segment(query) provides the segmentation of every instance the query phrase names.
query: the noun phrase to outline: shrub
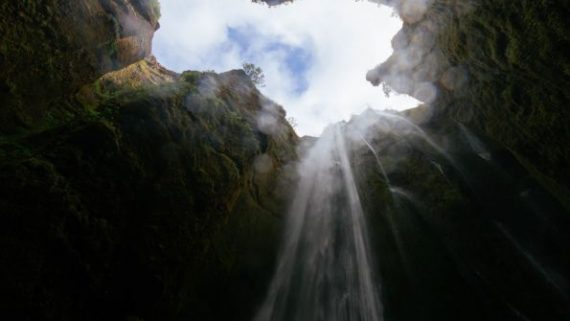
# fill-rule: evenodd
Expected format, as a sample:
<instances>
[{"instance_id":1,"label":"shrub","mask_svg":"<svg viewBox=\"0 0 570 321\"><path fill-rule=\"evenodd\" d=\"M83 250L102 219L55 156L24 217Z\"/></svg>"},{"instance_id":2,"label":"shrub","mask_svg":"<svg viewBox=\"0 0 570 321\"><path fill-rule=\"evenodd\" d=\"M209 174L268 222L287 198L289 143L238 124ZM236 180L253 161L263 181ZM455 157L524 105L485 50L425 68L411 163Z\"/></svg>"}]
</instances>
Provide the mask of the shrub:
<instances>
[{"instance_id":1,"label":"shrub","mask_svg":"<svg viewBox=\"0 0 570 321\"><path fill-rule=\"evenodd\" d=\"M265 86L265 76L262 69L259 67L251 63L243 63L243 69L246 74L251 80L254 84L261 87Z\"/></svg>"}]
</instances>

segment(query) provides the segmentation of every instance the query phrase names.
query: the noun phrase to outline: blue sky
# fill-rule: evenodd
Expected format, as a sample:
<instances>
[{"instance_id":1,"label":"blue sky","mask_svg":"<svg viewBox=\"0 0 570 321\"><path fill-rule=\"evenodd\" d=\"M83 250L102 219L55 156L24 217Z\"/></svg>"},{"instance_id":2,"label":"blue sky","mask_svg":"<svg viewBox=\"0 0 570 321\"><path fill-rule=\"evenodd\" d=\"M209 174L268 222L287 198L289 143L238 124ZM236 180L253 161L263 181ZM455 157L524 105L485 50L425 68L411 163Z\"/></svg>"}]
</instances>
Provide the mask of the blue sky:
<instances>
[{"instance_id":1,"label":"blue sky","mask_svg":"<svg viewBox=\"0 0 570 321\"><path fill-rule=\"evenodd\" d=\"M265 73L266 85L260 89L264 94L284 107L290 117L295 118L298 125L296 129L299 134L319 135L327 124L347 119L353 114L360 113L368 106L378 109L395 109L400 110L416 106L418 102L406 96L384 97L381 89L370 85L365 79L366 72L386 59L392 52L390 40L401 27L401 21L392 15L391 9L367 1L339 0L298 0L292 4L269 8L264 5L254 4L249 0L166 0L161 2L162 12L161 27L155 37L153 50L159 61L168 68L180 72L186 70L212 70L219 72L240 68L243 62L251 62L261 67Z\"/></svg>"},{"instance_id":2,"label":"blue sky","mask_svg":"<svg viewBox=\"0 0 570 321\"><path fill-rule=\"evenodd\" d=\"M292 46L286 43L277 41L268 41L260 51L270 55L275 55L283 57L283 65L287 70L297 81L292 89L291 94L296 95L301 95L308 89L309 85L307 77L307 73L313 61L311 51L301 46ZM248 24L242 27L235 28L231 26L227 28L228 41L231 47L233 44L239 48L239 54L244 60L244 62L250 62L256 64L261 64L257 61L258 51L252 51L252 42L261 37L254 26Z\"/></svg>"}]
</instances>

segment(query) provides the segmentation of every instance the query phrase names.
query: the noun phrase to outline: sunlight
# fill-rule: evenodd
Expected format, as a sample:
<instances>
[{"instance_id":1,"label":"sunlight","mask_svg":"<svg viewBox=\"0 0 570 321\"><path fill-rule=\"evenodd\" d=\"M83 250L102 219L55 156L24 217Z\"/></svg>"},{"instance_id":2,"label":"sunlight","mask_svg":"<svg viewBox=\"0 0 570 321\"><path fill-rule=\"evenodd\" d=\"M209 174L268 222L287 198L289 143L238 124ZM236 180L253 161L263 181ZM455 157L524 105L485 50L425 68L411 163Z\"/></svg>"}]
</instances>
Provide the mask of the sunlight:
<instances>
[{"instance_id":1,"label":"sunlight","mask_svg":"<svg viewBox=\"0 0 570 321\"><path fill-rule=\"evenodd\" d=\"M163 2L161 28L155 36L154 53L162 64L178 72L185 70L212 70L219 72L241 68L242 62L251 62L261 67L265 73L265 86L260 88L263 93L283 106L298 125L296 131L301 135L319 135L327 124L349 119L352 114L360 113L367 108L402 110L417 106L418 102L411 97L400 95L385 96L381 89L371 86L365 77L368 70L384 60L392 53L391 39L402 26L402 21L392 14L392 9L369 2L356 2L348 0L306 0L271 8L264 5L253 4L248 0L172 0Z\"/></svg>"}]
</instances>

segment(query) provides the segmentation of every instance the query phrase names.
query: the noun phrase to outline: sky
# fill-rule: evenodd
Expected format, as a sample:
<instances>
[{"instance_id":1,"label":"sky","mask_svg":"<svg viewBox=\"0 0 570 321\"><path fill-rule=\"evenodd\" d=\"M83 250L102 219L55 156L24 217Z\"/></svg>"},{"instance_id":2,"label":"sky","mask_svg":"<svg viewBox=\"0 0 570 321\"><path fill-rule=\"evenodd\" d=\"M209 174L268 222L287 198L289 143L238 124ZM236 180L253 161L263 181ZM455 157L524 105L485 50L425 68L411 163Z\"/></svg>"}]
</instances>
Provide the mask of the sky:
<instances>
[{"instance_id":1,"label":"sky","mask_svg":"<svg viewBox=\"0 0 570 321\"><path fill-rule=\"evenodd\" d=\"M328 124L349 119L352 114L359 114L367 108L404 110L418 105L417 101L405 95L392 95L386 98L381 88L373 86L365 80L366 72L385 60L392 53L391 39L402 26L402 21L391 13L393 9L366 1L342 0L298 0L294 3L270 8L262 4L255 4L248 0L161 0L162 13L161 24L153 43L153 51L159 62L168 68L178 72L186 70L212 70L220 72L241 68L244 62L253 63L263 69L265 76L265 86L259 88L262 93L285 108L287 116L295 119L295 129L299 135L318 136Z\"/></svg>"}]
</instances>

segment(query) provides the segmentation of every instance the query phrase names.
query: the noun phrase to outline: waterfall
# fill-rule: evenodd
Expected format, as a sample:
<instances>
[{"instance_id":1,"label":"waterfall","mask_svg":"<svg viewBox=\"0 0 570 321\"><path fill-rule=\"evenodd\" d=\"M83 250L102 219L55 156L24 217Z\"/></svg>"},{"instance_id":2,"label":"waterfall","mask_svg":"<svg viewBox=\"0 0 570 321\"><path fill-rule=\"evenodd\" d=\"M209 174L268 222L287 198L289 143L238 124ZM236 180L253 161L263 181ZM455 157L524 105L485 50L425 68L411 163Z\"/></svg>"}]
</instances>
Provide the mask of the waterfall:
<instances>
[{"instance_id":1,"label":"waterfall","mask_svg":"<svg viewBox=\"0 0 570 321\"><path fill-rule=\"evenodd\" d=\"M458 122L457 123L461 131L466 138L469 144L473 150L478 156L487 161L491 161L492 157L489 150L481 140L466 127L462 123Z\"/></svg>"},{"instance_id":2,"label":"waterfall","mask_svg":"<svg viewBox=\"0 0 570 321\"><path fill-rule=\"evenodd\" d=\"M378 287L373 277L364 216L349 160L342 123L328 127L319 139L306 155L298 167L300 179L287 217L285 238L278 262L277 268L266 298L253 321L383 321Z\"/></svg>"}]
</instances>

